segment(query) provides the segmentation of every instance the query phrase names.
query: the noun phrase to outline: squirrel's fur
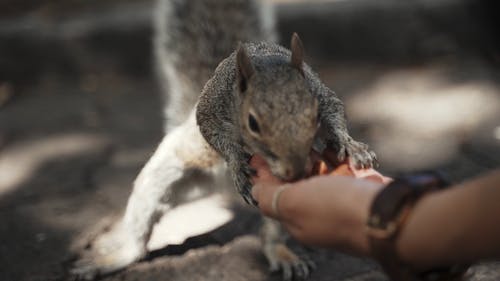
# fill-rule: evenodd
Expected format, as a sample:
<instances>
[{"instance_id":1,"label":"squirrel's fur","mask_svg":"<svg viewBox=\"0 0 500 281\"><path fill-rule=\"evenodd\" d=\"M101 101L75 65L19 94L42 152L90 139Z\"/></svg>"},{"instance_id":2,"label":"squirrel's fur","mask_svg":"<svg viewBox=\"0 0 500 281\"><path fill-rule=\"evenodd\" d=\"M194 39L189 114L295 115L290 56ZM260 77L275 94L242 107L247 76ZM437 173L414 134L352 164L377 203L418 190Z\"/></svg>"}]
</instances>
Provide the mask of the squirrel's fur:
<instances>
[{"instance_id":1,"label":"squirrel's fur","mask_svg":"<svg viewBox=\"0 0 500 281\"><path fill-rule=\"evenodd\" d=\"M249 180L251 172L248 162L251 155L258 154L265 158L274 175L286 180L295 180L302 177L306 173L308 158L312 148L313 140L321 147L326 147L335 151L339 162L349 155L356 165L365 167L372 166L376 160L374 154L368 150L366 145L352 140L347 131L343 105L334 92L324 85L307 64L303 63L303 47L298 36L293 34L290 51L274 43L264 42L243 44L217 67L213 76L206 84L202 92L197 109L197 120L201 133L212 147L223 156L232 172L235 185L247 202L253 201L250 194L251 184ZM249 123L257 127L258 133L250 128Z\"/></svg>"},{"instance_id":2,"label":"squirrel's fur","mask_svg":"<svg viewBox=\"0 0 500 281\"><path fill-rule=\"evenodd\" d=\"M212 75L218 64L235 50L239 42L276 42L273 7L259 0L158 0L154 24L155 28L154 49L156 60L157 73L166 93L166 106L165 110L167 130L179 125L186 120L190 112L194 108L203 87Z\"/></svg>"},{"instance_id":3,"label":"squirrel's fur","mask_svg":"<svg viewBox=\"0 0 500 281\"><path fill-rule=\"evenodd\" d=\"M72 273L84 279L91 279L100 274L117 271L145 257L153 226L164 213L193 198L186 196L193 187L203 187L206 194L218 186L229 185L227 179L229 173L239 192L247 202L252 202L250 178L253 171L247 162L252 154L259 154L267 160L273 174L286 180L295 180L304 175L313 143L316 150L327 148L336 152L339 161L348 156L359 166L371 166L375 160L374 154L367 150L367 146L352 139L347 132L342 102L320 80L303 61L304 51L298 35L292 36L291 51L274 43L276 39L272 9L259 0L159 0L156 7L154 49L158 76L165 93L166 135L135 181L123 218L107 233L102 234L93 244L93 248L75 263ZM277 222L265 218L261 233L263 253L269 261L271 270L281 270L285 280L309 276L310 263L290 251L284 244L284 236Z\"/></svg>"}]
</instances>

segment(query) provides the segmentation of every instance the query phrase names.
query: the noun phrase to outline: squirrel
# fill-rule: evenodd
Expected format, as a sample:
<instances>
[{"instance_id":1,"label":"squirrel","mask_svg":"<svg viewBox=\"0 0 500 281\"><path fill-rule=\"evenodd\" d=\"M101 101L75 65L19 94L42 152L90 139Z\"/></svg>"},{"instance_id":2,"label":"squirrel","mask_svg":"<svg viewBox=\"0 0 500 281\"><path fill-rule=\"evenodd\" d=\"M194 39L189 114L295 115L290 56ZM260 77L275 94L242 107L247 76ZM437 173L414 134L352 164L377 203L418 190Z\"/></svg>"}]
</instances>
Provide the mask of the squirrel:
<instances>
[{"instance_id":1,"label":"squirrel","mask_svg":"<svg viewBox=\"0 0 500 281\"><path fill-rule=\"evenodd\" d=\"M358 166L370 167L376 164L376 157L365 144L355 141L349 136L342 102L303 61L304 49L298 35L294 34L291 41L291 51L277 44L272 7L263 0L158 0L154 25L154 48L157 73L165 94L166 133L158 147L136 178L124 215L110 231L100 235L73 266L71 273L82 279L93 279L99 275L115 272L145 257L153 227L163 214L181 204L194 199L188 194L195 188L202 188L198 196L203 196L232 183L246 202L256 204L251 195L251 177L254 172L248 163L252 154L259 154L265 158L273 174L287 181L297 180L306 174L310 150L332 149L340 162L347 156ZM294 252L285 245L286 235L277 221L264 217L261 231L262 249L272 271L281 270L284 280L301 279L309 276L312 264L307 258Z\"/></svg>"},{"instance_id":2,"label":"squirrel","mask_svg":"<svg viewBox=\"0 0 500 281\"><path fill-rule=\"evenodd\" d=\"M264 157L274 175L286 181L293 181L305 176L310 152L314 143L318 150L331 149L337 152L337 159L340 164L348 155L357 167L368 168L376 164L376 157L366 144L355 141L348 134L343 104L333 91L326 87L308 65L303 62L304 50L298 35L294 32L291 42L291 52L277 44L266 42L243 44L217 67L213 76L206 84L199 99L196 115L200 131L206 140L225 160L232 173L235 186L248 203L254 203L250 193L252 184L249 179L253 171L248 163L251 155L258 154Z\"/></svg>"}]
</instances>

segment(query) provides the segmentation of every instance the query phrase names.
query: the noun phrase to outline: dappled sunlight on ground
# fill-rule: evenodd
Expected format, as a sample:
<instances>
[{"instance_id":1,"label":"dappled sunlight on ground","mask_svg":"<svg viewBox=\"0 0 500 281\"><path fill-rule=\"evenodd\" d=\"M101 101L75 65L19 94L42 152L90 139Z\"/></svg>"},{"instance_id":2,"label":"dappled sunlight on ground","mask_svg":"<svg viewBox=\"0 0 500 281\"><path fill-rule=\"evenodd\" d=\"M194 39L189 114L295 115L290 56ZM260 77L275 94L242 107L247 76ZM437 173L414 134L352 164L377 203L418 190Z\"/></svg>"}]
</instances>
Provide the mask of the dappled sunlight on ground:
<instances>
[{"instance_id":1,"label":"dappled sunlight on ground","mask_svg":"<svg viewBox=\"0 0 500 281\"><path fill-rule=\"evenodd\" d=\"M220 194L216 194L211 196L188 203L182 205L168 212L154 228L151 239L148 244L148 248L151 250L159 249L170 244L182 244L187 238L209 232L219 227L233 219L233 213L228 209L226 197Z\"/></svg>"},{"instance_id":2,"label":"dappled sunlight on ground","mask_svg":"<svg viewBox=\"0 0 500 281\"><path fill-rule=\"evenodd\" d=\"M500 126L499 126L495 128L494 131L494 135L496 139L500 141Z\"/></svg>"},{"instance_id":3,"label":"dappled sunlight on ground","mask_svg":"<svg viewBox=\"0 0 500 281\"><path fill-rule=\"evenodd\" d=\"M390 72L382 76L370 85L353 94L346 102L348 114L351 121L365 125L372 140L373 149L393 164L403 168L425 168L448 160L455 155L462 141L486 125L497 120L496 126L500 125L500 87L492 82L483 80L457 81L450 82L451 78L446 76L446 69L439 68L429 69L409 69ZM492 128L489 138L493 141L494 133Z\"/></svg>"},{"instance_id":4,"label":"dappled sunlight on ground","mask_svg":"<svg viewBox=\"0 0 500 281\"><path fill-rule=\"evenodd\" d=\"M101 149L107 144L110 141L101 136L91 134L75 133L73 134L69 133L41 138L17 143L4 149L0 155L0 196L12 191L22 183L31 177L33 172L41 165L48 161L63 157L68 157Z\"/></svg>"}]
</instances>

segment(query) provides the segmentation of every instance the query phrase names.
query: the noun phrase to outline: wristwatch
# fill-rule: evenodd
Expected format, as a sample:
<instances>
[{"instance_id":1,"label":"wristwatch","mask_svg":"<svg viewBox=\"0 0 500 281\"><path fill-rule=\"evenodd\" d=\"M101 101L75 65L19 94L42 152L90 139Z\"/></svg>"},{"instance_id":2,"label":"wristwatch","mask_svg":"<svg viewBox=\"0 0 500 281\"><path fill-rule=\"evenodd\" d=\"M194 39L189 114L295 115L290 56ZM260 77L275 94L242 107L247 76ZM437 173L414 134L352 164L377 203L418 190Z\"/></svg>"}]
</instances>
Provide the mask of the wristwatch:
<instances>
[{"instance_id":1,"label":"wristwatch","mask_svg":"<svg viewBox=\"0 0 500 281\"><path fill-rule=\"evenodd\" d=\"M388 276L395 281L440 281L463 280L462 277L468 267L463 265L455 265L443 268L436 268L423 272L417 272L410 266L404 263L398 256L396 249L396 242L398 235L403 227L415 203L425 194L449 187L449 183L441 172L430 171L399 177L394 180L378 193L372 203L370 210L370 214L366 226L366 232L369 238L372 251L374 255Z\"/></svg>"}]
</instances>

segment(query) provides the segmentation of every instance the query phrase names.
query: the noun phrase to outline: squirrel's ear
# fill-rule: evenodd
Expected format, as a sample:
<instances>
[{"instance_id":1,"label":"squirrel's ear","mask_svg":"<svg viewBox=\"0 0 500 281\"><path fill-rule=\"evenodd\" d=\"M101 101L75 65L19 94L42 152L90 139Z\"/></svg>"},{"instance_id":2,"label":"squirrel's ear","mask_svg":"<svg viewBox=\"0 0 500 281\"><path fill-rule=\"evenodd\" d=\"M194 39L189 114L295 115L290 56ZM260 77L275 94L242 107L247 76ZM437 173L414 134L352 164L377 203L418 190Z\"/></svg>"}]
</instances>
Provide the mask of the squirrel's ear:
<instances>
[{"instance_id":1,"label":"squirrel's ear","mask_svg":"<svg viewBox=\"0 0 500 281\"><path fill-rule=\"evenodd\" d=\"M304 75L303 68L303 64L304 50L303 45L297 33L294 32L291 39L291 65L298 70L303 75Z\"/></svg>"},{"instance_id":2,"label":"squirrel's ear","mask_svg":"<svg viewBox=\"0 0 500 281\"><path fill-rule=\"evenodd\" d=\"M237 61L237 67L238 73L239 87L241 92L245 92L247 88L247 83L248 81L254 73L254 69L249 57L248 56L242 44L240 43L238 47L236 59Z\"/></svg>"}]
</instances>

